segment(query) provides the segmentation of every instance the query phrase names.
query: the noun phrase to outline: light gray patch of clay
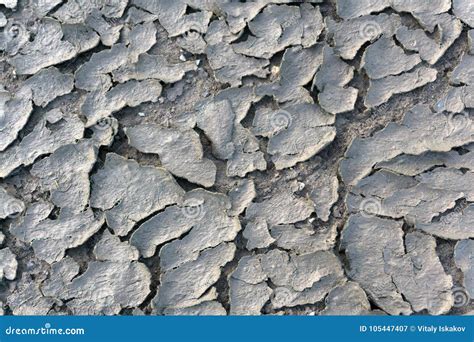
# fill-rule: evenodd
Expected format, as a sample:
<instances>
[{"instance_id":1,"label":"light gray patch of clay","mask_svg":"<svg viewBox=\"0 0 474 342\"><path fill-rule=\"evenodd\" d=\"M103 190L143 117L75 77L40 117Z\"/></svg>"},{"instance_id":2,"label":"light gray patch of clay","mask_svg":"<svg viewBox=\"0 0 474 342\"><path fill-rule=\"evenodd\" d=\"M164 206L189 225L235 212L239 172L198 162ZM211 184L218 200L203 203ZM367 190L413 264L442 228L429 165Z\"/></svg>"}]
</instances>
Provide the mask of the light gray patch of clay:
<instances>
[{"instance_id":1,"label":"light gray patch of clay","mask_svg":"<svg viewBox=\"0 0 474 342\"><path fill-rule=\"evenodd\" d=\"M68 60L74 57L77 53L77 48L69 42L62 40L63 34L60 23L50 18L44 18L41 22L37 33L33 41L26 43L21 49L20 53L11 58L9 62L15 69L17 74L22 75L31 75L36 73L42 69Z\"/></svg>"},{"instance_id":2,"label":"light gray patch of clay","mask_svg":"<svg viewBox=\"0 0 474 342\"><path fill-rule=\"evenodd\" d=\"M139 256L139 252L135 247L130 245L127 241L121 241L119 237L112 234L107 230L105 230L101 238L94 247L93 253L94 253L96 260L103 261L131 261L138 260Z\"/></svg>"},{"instance_id":3,"label":"light gray patch of clay","mask_svg":"<svg viewBox=\"0 0 474 342\"><path fill-rule=\"evenodd\" d=\"M263 307L270 298L272 291L270 287L266 284L267 276L263 270L261 262L261 255L256 255L252 256L245 256L240 259L237 267L229 277L230 295L230 314L235 315L260 315Z\"/></svg>"},{"instance_id":4,"label":"light gray patch of clay","mask_svg":"<svg viewBox=\"0 0 474 342\"><path fill-rule=\"evenodd\" d=\"M470 54L473 55L474 55L474 29L472 29L468 31L468 41L470 49Z\"/></svg>"},{"instance_id":5,"label":"light gray patch of clay","mask_svg":"<svg viewBox=\"0 0 474 342\"><path fill-rule=\"evenodd\" d=\"M63 146L59 148L51 155L34 164L31 170L31 174L39 178L45 190L50 192L50 199L52 203L64 210L68 210L72 212L81 212L89 202L90 188L89 175L96 161L98 150L88 141L83 141L77 144Z\"/></svg>"},{"instance_id":6,"label":"light gray patch of clay","mask_svg":"<svg viewBox=\"0 0 474 342\"><path fill-rule=\"evenodd\" d=\"M453 11L456 17L457 17L472 28L474 27L474 5L471 1L467 0L453 0Z\"/></svg>"},{"instance_id":7,"label":"light gray patch of clay","mask_svg":"<svg viewBox=\"0 0 474 342\"><path fill-rule=\"evenodd\" d=\"M55 66L42 70L24 82L23 86L20 90L20 93L24 93L29 95L37 106L45 107L49 103L58 97L67 94L71 92L74 86L74 77L70 74L62 74Z\"/></svg>"},{"instance_id":8,"label":"light gray patch of clay","mask_svg":"<svg viewBox=\"0 0 474 342\"><path fill-rule=\"evenodd\" d=\"M300 46L292 47L285 50L279 68L273 68L272 73L278 75L278 80L268 84L259 85L255 90L258 94L271 96L281 103L292 101L313 103L313 100L308 90L303 87L312 80L315 73L320 67L323 61L323 47L320 43L316 45L308 48L303 48Z\"/></svg>"},{"instance_id":9,"label":"light gray patch of clay","mask_svg":"<svg viewBox=\"0 0 474 342\"><path fill-rule=\"evenodd\" d=\"M319 8L315 8L309 4L303 4L299 7L283 5L269 5L251 21L248 25L251 35L245 41L232 44L235 52L254 57L270 59L275 53L283 50L287 47L293 45L300 45L307 47L315 44L323 28L323 21Z\"/></svg>"},{"instance_id":10,"label":"light gray patch of clay","mask_svg":"<svg viewBox=\"0 0 474 342\"><path fill-rule=\"evenodd\" d=\"M278 170L293 166L299 162L304 161L312 157L329 144L335 137L335 129L332 125L335 119L333 115L326 114L315 104L297 104L285 106L278 110L264 109L257 110L256 114L253 121L253 130L254 134L270 138L269 141L267 151L272 156L272 160Z\"/></svg>"},{"instance_id":11,"label":"light gray patch of clay","mask_svg":"<svg viewBox=\"0 0 474 342\"><path fill-rule=\"evenodd\" d=\"M361 62L361 66L371 79L378 79L393 75L397 75L410 70L415 66L421 62L421 58L416 54L407 55L401 47L397 46L392 38L381 37L364 51Z\"/></svg>"},{"instance_id":12,"label":"light gray patch of clay","mask_svg":"<svg viewBox=\"0 0 474 342\"><path fill-rule=\"evenodd\" d=\"M344 182L354 186L359 180L369 174L375 164L391 159L403 153L417 155L430 151L446 152L457 146L462 146L472 141L473 125L469 125L464 128L457 127L447 114L439 113L432 113L427 106L417 105L405 114L401 124L391 123L371 137L355 139L349 147L340 165L340 173Z\"/></svg>"},{"instance_id":13,"label":"light gray patch of clay","mask_svg":"<svg viewBox=\"0 0 474 342\"><path fill-rule=\"evenodd\" d=\"M119 84L105 93L97 91L90 93L83 104L81 109L87 120L86 126L89 127L95 124L100 120L105 118L127 106L131 107L135 107L145 102L156 102L161 94L162 86L158 80L149 79L151 80L136 81L134 80Z\"/></svg>"},{"instance_id":14,"label":"light gray patch of clay","mask_svg":"<svg viewBox=\"0 0 474 342\"><path fill-rule=\"evenodd\" d=\"M361 47L368 42L373 42L383 34L390 37L396 32L397 28L401 26L401 21L399 16L395 14L387 14L383 13L378 15L369 15L354 19L337 22L328 17L324 20L328 31L334 42L334 50L337 55L344 59L349 60L354 58Z\"/></svg>"},{"instance_id":15,"label":"light gray patch of clay","mask_svg":"<svg viewBox=\"0 0 474 342\"><path fill-rule=\"evenodd\" d=\"M0 220L5 219L9 217L13 217L23 213L26 208L24 202L16 198L8 193L4 188L0 186Z\"/></svg>"},{"instance_id":16,"label":"light gray patch of clay","mask_svg":"<svg viewBox=\"0 0 474 342\"><path fill-rule=\"evenodd\" d=\"M253 75L264 79L268 74L267 66L269 65L269 61L265 59L257 59L239 54L234 51L231 45L223 43L218 43L214 45L208 45L206 52L210 66L214 70L214 74L218 81L222 83L228 83L232 86L239 86L242 82L242 77Z\"/></svg>"},{"instance_id":17,"label":"light gray patch of clay","mask_svg":"<svg viewBox=\"0 0 474 342\"><path fill-rule=\"evenodd\" d=\"M127 64L112 72L114 80L122 83L132 79L136 80L155 79L168 83L173 83L182 79L186 72L197 70L196 62L192 61L174 64L169 63L165 57L158 55L151 55L144 53L139 56L137 62L133 64Z\"/></svg>"},{"instance_id":18,"label":"light gray patch of clay","mask_svg":"<svg viewBox=\"0 0 474 342\"><path fill-rule=\"evenodd\" d=\"M421 67L416 68L412 71L399 75L393 76L388 76L384 78L375 80L371 80L364 103L368 108L378 106L386 102L394 95L408 92L415 89L423 86L436 80L437 74L436 69L421 66Z\"/></svg>"},{"instance_id":19,"label":"light gray patch of clay","mask_svg":"<svg viewBox=\"0 0 474 342\"><path fill-rule=\"evenodd\" d=\"M420 57L425 61L432 65L437 62L460 35L462 31L462 23L449 14L445 13L436 17L435 18L436 25L439 25L441 32L441 39L438 41L429 37L423 29L410 29L405 26L401 26L396 32L396 38L406 50L411 51L418 52Z\"/></svg>"},{"instance_id":20,"label":"light gray patch of clay","mask_svg":"<svg viewBox=\"0 0 474 342\"><path fill-rule=\"evenodd\" d=\"M460 62L452 72L450 79L451 83L458 85L462 84L469 85L474 85L474 56L469 54L465 53L462 57Z\"/></svg>"},{"instance_id":21,"label":"light gray patch of clay","mask_svg":"<svg viewBox=\"0 0 474 342\"><path fill-rule=\"evenodd\" d=\"M446 274L435 252L436 242L434 238L419 232L408 233L405 237L402 228L402 222L357 214L351 215L343 230L341 248L344 249L350 265L349 277L358 282L375 302L385 311L391 314L409 314L412 310L418 312L426 309L433 314L440 314L448 312L453 304L451 293L452 281L451 277Z\"/></svg>"},{"instance_id":22,"label":"light gray patch of clay","mask_svg":"<svg viewBox=\"0 0 474 342\"><path fill-rule=\"evenodd\" d=\"M256 196L255 184L252 179L243 179L236 182L235 185L228 193L229 198L232 206L229 212L231 216L237 216L243 213L248 206Z\"/></svg>"},{"instance_id":23,"label":"light gray patch of clay","mask_svg":"<svg viewBox=\"0 0 474 342\"><path fill-rule=\"evenodd\" d=\"M85 21L86 25L91 28L99 34L100 38L102 44L106 46L111 46L119 40L120 36L120 32L123 28L123 24L110 24L102 15L96 8L88 15Z\"/></svg>"},{"instance_id":24,"label":"light gray patch of clay","mask_svg":"<svg viewBox=\"0 0 474 342\"><path fill-rule=\"evenodd\" d=\"M470 239L466 239L458 242L455 247L454 256L455 263L458 268L463 272L463 283L465 290L468 294L468 298L461 298L465 302L463 304L468 304L469 299L474 298L474 269L472 260L474 259L474 240ZM456 292L452 294L456 296ZM454 297L455 301L457 301L456 297Z\"/></svg>"},{"instance_id":25,"label":"light gray patch of clay","mask_svg":"<svg viewBox=\"0 0 474 342\"><path fill-rule=\"evenodd\" d=\"M229 242L234 240L241 228L240 222L237 217L229 216L228 210L232 207L230 201L226 195L211 192L201 189L196 189L186 193L181 207L181 215L188 219L188 224L193 227L182 239L178 239L168 243L161 248L160 253L160 262L162 270L167 270L175 268L184 263L197 259L202 251L216 246L225 242Z\"/></svg>"},{"instance_id":26,"label":"light gray patch of clay","mask_svg":"<svg viewBox=\"0 0 474 342\"><path fill-rule=\"evenodd\" d=\"M250 222L259 219L264 219L270 227L279 224L289 224L298 222L304 220L310 216L314 209L311 201L305 198L301 198L296 196L291 192L287 190L281 190L268 199L261 202L252 202L248 207L246 211L246 220Z\"/></svg>"},{"instance_id":27,"label":"light gray patch of clay","mask_svg":"<svg viewBox=\"0 0 474 342\"><path fill-rule=\"evenodd\" d=\"M31 244L35 253L38 258L50 263L56 262L63 258L67 249L73 248L81 245L85 242L102 227L104 220L103 215L100 214L95 217L94 213L89 209L81 213L61 212L56 220L46 218L52 210L51 205L48 209L44 208L40 213L36 213L40 206L34 206L27 209L26 215L21 223L10 228L11 233L20 240Z\"/></svg>"},{"instance_id":28,"label":"light gray patch of clay","mask_svg":"<svg viewBox=\"0 0 474 342\"><path fill-rule=\"evenodd\" d=\"M277 225L272 227L270 232L272 237L276 240L275 245L286 250L290 250L296 254L306 254L324 250L328 250L332 248L336 242L337 232L337 227L333 225L326 227L321 227L316 229L310 225L304 225L303 227L297 228L292 225Z\"/></svg>"},{"instance_id":29,"label":"light gray patch of clay","mask_svg":"<svg viewBox=\"0 0 474 342\"><path fill-rule=\"evenodd\" d=\"M189 181L207 187L214 185L216 174L216 167L212 161L203 157L203 149L198 134L192 130L183 130L175 128L167 128L152 124L124 128L129 140L129 144L142 152L158 154L162 165L169 171L175 175Z\"/></svg>"},{"instance_id":30,"label":"light gray patch of clay","mask_svg":"<svg viewBox=\"0 0 474 342\"><path fill-rule=\"evenodd\" d=\"M124 308L131 308L139 306L150 293L151 277L150 272L144 264L137 262L121 261L93 261L88 264L87 269L84 273L74 279L67 285L64 293L61 299L68 300L67 306L74 315L116 315Z\"/></svg>"},{"instance_id":31,"label":"light gray patch of clay","mask_svg":"<svg viewBox=\"0 0 474 342\"><path fill-rule=\"evenodd\" d=\"M321 315L368 315L370 312L371 306L365 293L361 287L355 282L350 281L333 289L328 295L325 300L326 308L320 312Z\"/></svg>"},{"instance_id":32,"label":"light gray patch of clay","mask_svg":"<svg viewBox=\"0 0 474 342\"><path fill-rule=\"evenodd\" d=\"M50 126L47 124L47 120L43 120L34 126L32 132L27 135L19 142L14 144L4 151L0 153L0 177L6 177L14 170L21 165L26 166L30 165L40 156L51 153L60 147L69 144L76 143L77 140L83 137L84 129L84 125L80 119L76 116L66 117L58 110L53 110L48 113L56 113L59 118L59 120Z\"/></svg>"},{"instance_id":33,"label":"light gray patch of clay","mask_svg":"<svg viewBox=\"0 0 474 342\"><path fill-rule=\"evenodd\" d=\"M210 300L215 300L217 296L216 290L210 287L217 282L221 274L221 269L225 264L233 259L236 248L234 244L230 243L223 243L215 247L202 251L197 259L181 264L179 267L162 271L160 279L160 285L157 292L157 296L153 300L153 307L155 312L161 313L166 309L175 309L191 307Z\"/></svg>"},{"instance_id":34,"label":"light gray patch of clay","mask_svg":"<svg viewBox=\"0 0 474 342\"><path fill-rule=\"evenodd\" d=\"M55 303L59 302L52 298L43 296L38 283L33 279L31 275L24 273L21 279L16 285L15 289L7 298L6 303L10 308L14 316L20 316L31 315L29 316L46 315L48 313Z\"/></svg>"},{"instance_id":35,"label":"light gray patch of clay","mask_svg":"<svg viewBox=\"0 0 474 342\"><path fill-rule=\"evenodd\" d=\"M193 306L181 308L175 308L165 309L163 312L164 315L181 316L224 316L228 314L225 309L220 302L213 300L215 301L205 301Z\"/></svg>"},{"instance_id":36,"label":"light gray patch of clay","mask_svg":"<svg viewBox=\"0 0 474 342\"><path fill-rule=\"evenodd\" d=\"M105 211L108 226L119 236L126 235L133 227L139 221L171 204L181 202L184 192L169 173L165 169L148 166L140 166L136 161L125 158L110 152L106 157L104 166L92 176L92 187L90 203L91 207Z\"/></svg>"},{"instance_id":37,"label":"light gray patch of clay","mask_svg":"<svg viewBox=\"0 0 474 342\"><path fill-rule=\"evenodd\" d=\"M16 275L18 264L16 257L7 246L6 248L0 249L0 280L6 279L9 280L14 280L16 277Z\"/></svg>"},{"instance_id":38,"label":"light gray patch of clay","mask_svg":"<svg viewBox=\"0 0 474 342\"><path fill-rule=\"evenodd\" d=\"M20 131L26 124L33 109L30 94L18 94L21 96L13 96L0 85L0 151L4 151L9 145L15 141Z\"/></svg>"},{"instance_id":39,"label":"light gray patch of clay","mask_svg":"<svg viewBox=\"0 0 474 342\"><path fill-rule=\"evenodd\" d=\"M270 235L267 223L266 223L265 219L261 218L257 218L257 219L247 224L243 232L243 237L248 240L246 246L248 250L252 250L258 248L263 248L267 247L276 240Z\"/></svg>"},{"instance_id":40,"label":"light gray patch of clay","mask_svg":"<svg viewBox=\"0 0 474 342\"><path fill-rule=\"evenodd\" d=\"M310 193L310 197L314 204L316 213L319 218L324 221L328 221L330 214L331 209L333 205L339 197L338 192L339 182L336 176L331 176L324 174L317 179L315 184L311 187L313 188Z\"/></svg>"}]
</instances>

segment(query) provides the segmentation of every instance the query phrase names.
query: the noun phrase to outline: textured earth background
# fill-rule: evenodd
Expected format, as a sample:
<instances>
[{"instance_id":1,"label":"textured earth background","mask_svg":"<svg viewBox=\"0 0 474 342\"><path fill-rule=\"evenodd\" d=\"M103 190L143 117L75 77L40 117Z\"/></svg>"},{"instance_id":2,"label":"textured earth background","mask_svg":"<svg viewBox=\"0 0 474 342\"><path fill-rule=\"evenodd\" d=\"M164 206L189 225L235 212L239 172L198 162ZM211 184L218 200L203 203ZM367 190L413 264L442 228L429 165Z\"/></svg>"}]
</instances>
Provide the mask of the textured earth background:
<instances>
[{"instance_id":1,"label":"textured earth background","mask_svg":"<svg viewBox=\"0 0 474 342\"><path fill-rule=\"evenodd\" d=\"M242 1L220 0L0 0L0 302L0 314L27 315L163 315L245 315L278 314L316 315L415 314L473 314L474 272L474 4L473 0L388 0Z\"/></svg>"}]
</instances>

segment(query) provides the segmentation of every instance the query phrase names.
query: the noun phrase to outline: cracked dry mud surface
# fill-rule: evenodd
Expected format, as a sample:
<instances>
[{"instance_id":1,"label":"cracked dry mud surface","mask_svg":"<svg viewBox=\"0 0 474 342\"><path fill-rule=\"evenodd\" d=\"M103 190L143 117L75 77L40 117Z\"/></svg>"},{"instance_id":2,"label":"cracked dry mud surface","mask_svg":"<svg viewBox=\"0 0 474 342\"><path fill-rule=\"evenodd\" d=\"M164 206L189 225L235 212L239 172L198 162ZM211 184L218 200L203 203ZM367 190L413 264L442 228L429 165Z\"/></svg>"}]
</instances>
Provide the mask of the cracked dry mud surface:
<instances>
[{"instance_id":1,"label":"cracked dry mud surface","mask_svg":"<svg viewBox=\"0 0 474 342\"><path fill-rule=\"evenodd\" d=\"M328 315L473 314L474 291L474 5L473 0L264 0L243 2L230 0L0 0L0 315L256 315L265 314Z\"/></svg>"}]
</instances>

